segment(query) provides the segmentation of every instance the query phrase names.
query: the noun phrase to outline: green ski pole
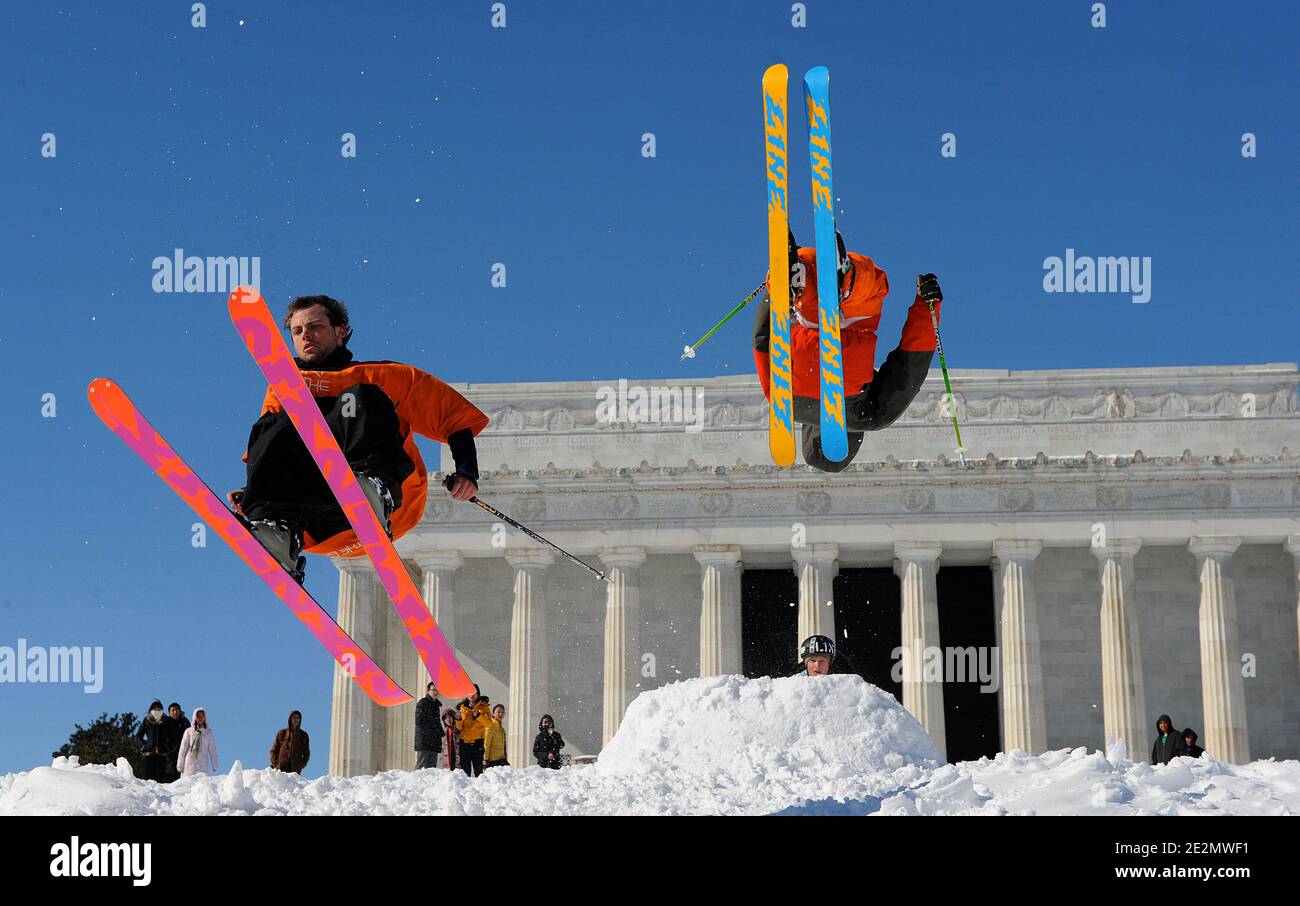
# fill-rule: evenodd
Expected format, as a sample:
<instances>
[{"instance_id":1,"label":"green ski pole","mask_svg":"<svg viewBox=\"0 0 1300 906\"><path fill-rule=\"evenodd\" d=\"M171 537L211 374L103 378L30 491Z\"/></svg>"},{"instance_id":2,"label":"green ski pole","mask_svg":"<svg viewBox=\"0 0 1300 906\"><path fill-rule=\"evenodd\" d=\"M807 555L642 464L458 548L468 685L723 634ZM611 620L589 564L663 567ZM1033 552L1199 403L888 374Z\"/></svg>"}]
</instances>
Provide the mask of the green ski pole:
<instances>
[{"instance_id":1,"label":"green ski pole","mask_svg":"<svg viewBox=\"0 0 1300 906\"><path fill-rule=\"evenodd\" d=\"M683 361L687 358L693 358L697 348L701 345L729 320L765 289L766 281L756 288L742 300L716 325L694 344L685 346L684 351L679 361Z\"/></svg>"},{"instance_id":2,"label":"green ski pole","mask_svg":"<svg viewBox=\"0 0 1300 906\"><path fill-rule=\"evenodd\" d=\"M939 356L947 397L948 404L958 446L957 451L964 467L966 463L964 456L965 448L962 442L956 414L956 408L951 388L950 381L942 346L938 324L933 302L927 300L936 339L936 348ZM918 291L922 276L918 274Z\"/></svg>"}]
</instances>

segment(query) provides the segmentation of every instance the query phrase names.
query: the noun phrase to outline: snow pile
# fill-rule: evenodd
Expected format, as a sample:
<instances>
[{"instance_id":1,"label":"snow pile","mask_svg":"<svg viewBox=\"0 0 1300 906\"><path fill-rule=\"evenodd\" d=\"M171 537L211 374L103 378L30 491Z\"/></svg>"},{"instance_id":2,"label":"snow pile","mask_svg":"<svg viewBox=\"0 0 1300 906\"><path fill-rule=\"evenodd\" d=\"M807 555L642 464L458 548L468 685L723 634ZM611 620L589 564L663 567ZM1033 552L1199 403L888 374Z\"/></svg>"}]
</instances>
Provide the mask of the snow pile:
<instances>
[{"instance_id":1,"label":"snow pile","mask_svg":"<svg viewBox=\"0 0 1300 906\"><path fill-rule=\"evenodd\" d=\"M78 766L75 759L56 759L52 766L0 777L0 815L235 814L771 814L922 815L947 814L1300 814L1300 761L1258 762L1245 766L1222 765L1210 758L1184 759L1156 768L1124 759L1121 748L1110 753L1060 750L1032 758L1018 752L956 765L941 765L927 735L891 696L853 676L746 680L735 676L686 680L641 694L632 704L619 731L594 766L551 771L538 768L497 768L474 780L457 771L388 772L368 777L307 779L267 769L245 771L238 762L224 775L189 777L167 786L132 778L127 764Z\"/></svg>"},{"instance_id":2,"label":"snow pile","mask_svg":"<svg viewBox=\"0 0 1300 906\"><path fill-rule=\"evenodd\" d=\"M1030 757L1019 750L976 761L943 766L921 786L884 799L877 815L965 814L970 815L1098 815L1102 814L1183 815L1224 814L1247 815L1300 815L1300 762L1265 760L1242 766L1222 764L1207 754L1198 759L1178 758L1162 766L1107 759L1102 753L1079 748Z\"/></svg>"},{"instance_id":3,"label":"snow pile","mask_svg":"<svg viewBox=\"0 0 1300 906\"><path fill-rule=\"evenodd\" d=\"M771 802L830 796L860 798L888 793L925 776L925 767L938 767L940 756L922 726L890 695L852 674L817 678L747 679L737 676L691 679L641 695L631 703L618 732L601 753L596 768L606 774L629 777L662 775L666 783L682 775L706 781L716 789L765 791Z\"/></svg>"}]
</instances>

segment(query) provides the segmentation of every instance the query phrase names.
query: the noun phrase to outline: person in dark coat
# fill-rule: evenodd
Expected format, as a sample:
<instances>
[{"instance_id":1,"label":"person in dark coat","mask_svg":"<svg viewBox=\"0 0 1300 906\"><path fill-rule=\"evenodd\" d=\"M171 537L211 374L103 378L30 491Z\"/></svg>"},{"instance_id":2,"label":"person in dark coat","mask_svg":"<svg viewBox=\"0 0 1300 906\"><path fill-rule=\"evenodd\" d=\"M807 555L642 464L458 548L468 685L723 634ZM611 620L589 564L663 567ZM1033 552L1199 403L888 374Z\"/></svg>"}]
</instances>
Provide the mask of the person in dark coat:
<instances>
[{"instance_id":1,"label":"person in dark coat","mask_svg":"<svg viewBox=\"0 0 1300 906\"><path fill-rule=\"evenodd\" d=\"M165 759L164 770L164 782L169 783L179 779L179 773L176 769L180 744L185 730L191 726L189 719L185 716L181 707L178 703L174 702L168 706L168 712L163 721L162 738Z\"/></svg>"},{"instance_id":2,"label":"person in dark coat","mask_svg":"<svg viewBox=\"0 0 1300 906\"><path fill-rule=\"evenodd\" d=\"M436 696L436 685L431 681L426 687L426 692L415 707L415 722L414 748L417 754L416 770L436 767L445 734L440 718L442 704Z\"/></svg>"},{"instance_id":3,"label":"person in dark coat","mask_svg":"<svg viewBox=\"0 0 1300 906\"><path fill-rule=\"evenodd\" d=\"M160 701L154 701L136 734L136 740L140 743L143 760L143 779L164 782L165 778L164 766L165 756L163 733L164 721L164 712Z\"/></svg>"},{"instance_id":4,"label":"person in dark coat","mask_svg":"<svg viewBox=\"0 0 1300 906\"><path fill-rule=\"evenodd\" d=\"M1204 752L1203 748L1197 745L1198 736L1193 729L1188 728L1183 731L1184 747L1183 755L1194 758L1200 758Z\"/></svg>"},{"instance_id":5,"label":"person in dark coat","mask_svg":"<svg viewBox=\"0 0 1300 906\"><path fill-rule=\"evenodd\" d=\"M1152 749L1151 764L1166 764L1173 758L1183 754L1184 745L1182 736L1174 730L1171 719L1167 714L1162 714L1157 720L1157 735Z\"/></svg>"},{"instance_id":6,"label":"person in dark coat","mask_svg":"<svg viewBox=\"0 0 1300 906\"><path fill-rule=\"evenodd\" d=\"M300 711L295 710L290 713L287 726L277 733L270 754L270 766L281 771L301 774L310 759L309 735L301 729L302 716Z\"/></svg>"},{"instance_id":7,"label":"person in dark coat","mask_svg":"<svg viewBox=\"0 0 1300 906\"><path fill-rule=\"evenodd\" d=\"M555 728L553 718L547 713L541 719L539 723L539 730L533 746L533 753L541 767L552 769L557 769L561 768L560 755L560 750L566 745L561 735Z\"/></svg>"}]
</instances>

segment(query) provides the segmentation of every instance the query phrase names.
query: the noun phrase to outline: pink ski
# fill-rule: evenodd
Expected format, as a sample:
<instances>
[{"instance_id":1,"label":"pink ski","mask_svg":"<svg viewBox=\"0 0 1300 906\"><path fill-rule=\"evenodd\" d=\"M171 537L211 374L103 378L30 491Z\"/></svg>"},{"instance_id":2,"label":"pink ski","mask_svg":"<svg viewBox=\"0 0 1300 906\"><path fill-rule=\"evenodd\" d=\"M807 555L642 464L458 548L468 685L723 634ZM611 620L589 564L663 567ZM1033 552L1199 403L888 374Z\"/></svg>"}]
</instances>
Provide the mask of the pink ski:
<instances>
[{"instance_id":1,"label":"pink ski","mask_svg":"<svg viewBox=\"0 0 1300 906\"><path fill-rule=\"evenodd\" d=\"M388 707L410 702L413 698L384 672L303 588L299 586L139 412L120 386L110 379L97 378L88 386L88 399L95 412L108 428L141 457L244 561L273 591L377 704Z\"/></svg>"}]
</instances>

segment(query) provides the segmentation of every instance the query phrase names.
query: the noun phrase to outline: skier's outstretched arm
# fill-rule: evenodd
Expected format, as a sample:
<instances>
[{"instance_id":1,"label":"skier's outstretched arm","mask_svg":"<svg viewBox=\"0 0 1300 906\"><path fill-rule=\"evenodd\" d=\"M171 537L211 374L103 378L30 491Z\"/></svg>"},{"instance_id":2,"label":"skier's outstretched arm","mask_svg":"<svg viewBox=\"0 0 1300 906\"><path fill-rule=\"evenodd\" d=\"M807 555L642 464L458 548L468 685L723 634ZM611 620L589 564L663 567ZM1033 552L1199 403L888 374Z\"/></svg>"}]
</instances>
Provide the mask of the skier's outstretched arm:
<instances>
[{"instance_id":1,"label":"skier's outstretched arm","mask_svg":"<svg viewBox=\"0 0 1300 906\"><path fill-rule=\"evenodd\" d=\"M469 428L464 428L449 436L448 444L455 466L454 475L450 476L447 486L453 497L459 500L467 500L476 493L479 476L476 449L473 431Z\"/></svg>"},{"instance_id":2,"label":"skier's outstretched arm","mask_svg":"<svg viewBox=\"0 0 1300 906\"><path fill-rule=\"evenodd\" d=\"M891 351L874 376L852 426L857 431L879 430L887 427L899 418L911 404L927 377L936 347L935 331L930 315L930 302L934 307L936 321L939 315L943 297L935 275L928 274L918 278L918 289L913 303L909 308L898 347Z\"/></svg>"},{"instance_id":3,"label":"skier's outstretched arm","mask_svg":"<svg viewBox=\"0 0 1300 906\"><path fill-rule=\"evenodd\" d=\"M455 472L445 483L448 490L456 500L468 500L477 493L478 471L474 437L488 425L488 417L453 388L438 378L412 366L407 366L410 383L395 401L399 414L406 418L415 432L449 445L455 464Z\"/></svg>"}]
</instances>

